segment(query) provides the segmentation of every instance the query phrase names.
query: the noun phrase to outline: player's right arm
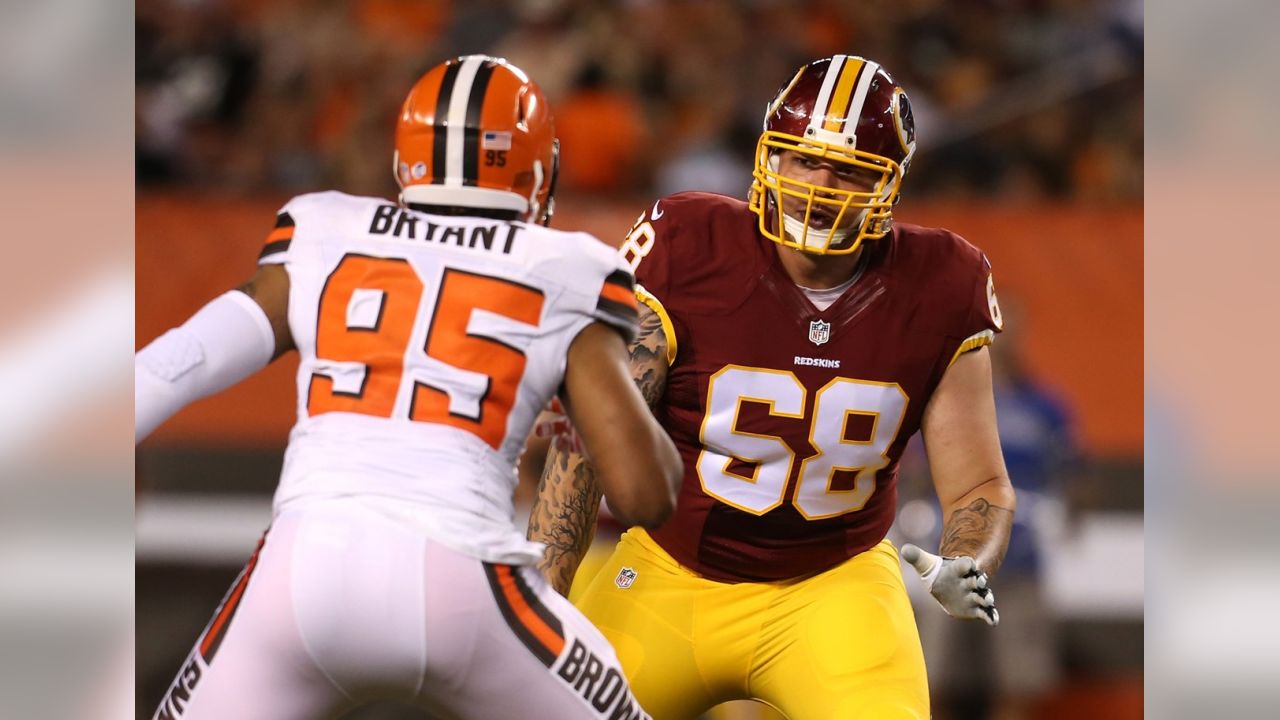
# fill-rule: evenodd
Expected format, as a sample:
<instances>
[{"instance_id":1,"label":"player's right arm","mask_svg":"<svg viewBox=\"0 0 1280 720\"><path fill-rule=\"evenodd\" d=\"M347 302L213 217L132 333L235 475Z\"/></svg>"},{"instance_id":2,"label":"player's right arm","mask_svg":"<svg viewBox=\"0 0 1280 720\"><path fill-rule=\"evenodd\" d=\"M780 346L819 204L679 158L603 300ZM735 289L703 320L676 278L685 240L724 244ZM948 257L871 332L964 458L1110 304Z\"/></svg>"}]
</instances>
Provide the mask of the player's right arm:
<instances>
[{"instance_id":1,"label":"player's right arm","mask_svg":"<svg viewBox=\"0 0 1280 720\"><path fill-rule=\"evenodd\" d=\"M261 265L250 280L239 288L223 294L203 307L183 324L166 332L138 352L135 357L135 442L141 442L159 425L188 404L232 386L256 372L294 346L288 324L289 276L282 264Z\"/></svg>"},{"instance_id":2,"label":"player's right arm","mask_svg":"<svg viewBox=\"0 0 1280 720\"><path fill-rule=\"evenodd\" d=\"M567 594L577 569L593 538L602 490L608 498L611 509L624 523L655 527L670 514L670 508L645 518L629 515L629 493L613 486L631 483L651 491L667 490L672 504L682 471L675 448L649 411L657 405L665 392L668 370L668 341L659 315L643 303L639 307L639 331L622 359L623 367L610 366L611 382L617 384L619 368L626 378L626 366L644 404L628 405L626 420L598 403L607 396L610 403L619 403L624 396L635 398L634 389L625 394L616 388L594 392L575 375L585 369L593 375L588 363L574 362L574 351L587 333L583 332L571 348L566 375L568 411L592 459L553 443L539 483L529 522L528 538L548 545L539 567L559 593ZM636 417L636 409L643 411L643 417ZM632 478L620 484L622 477Z\"/></svg>"}]
</instances>

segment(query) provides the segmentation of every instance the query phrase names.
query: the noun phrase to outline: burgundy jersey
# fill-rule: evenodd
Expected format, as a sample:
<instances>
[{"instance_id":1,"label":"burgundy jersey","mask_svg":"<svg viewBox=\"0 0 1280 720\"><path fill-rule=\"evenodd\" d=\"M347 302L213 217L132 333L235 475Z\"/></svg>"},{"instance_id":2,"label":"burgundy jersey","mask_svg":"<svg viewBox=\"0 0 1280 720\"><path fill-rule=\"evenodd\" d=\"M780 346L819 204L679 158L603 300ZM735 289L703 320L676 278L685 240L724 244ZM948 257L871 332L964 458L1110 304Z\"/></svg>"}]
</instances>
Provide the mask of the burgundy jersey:
<instances>
[{"instance_id":1,"label":"burgundy jersey","mask_svg":"<svg viewBox=\"0 0 1280 720\"><path fill-rule=\"evenodd\" d=\"M895 516L898 461L943 373L960 353L988 344L1001 325L988 261L980 251L952 232L897 223L891 234L865 246L855 282L828 309L819 311L793 282L779 263L776 245L760 235L745 202L706 193L681 193L659 201L638 223L621 250L635 268L641 298L663 316L674 355L659 416L681 453L685 470L676 512L651 536L681 564L711 579L730 582L779 580L823 571L883 540Z\"/></svg>"}]
</instances>

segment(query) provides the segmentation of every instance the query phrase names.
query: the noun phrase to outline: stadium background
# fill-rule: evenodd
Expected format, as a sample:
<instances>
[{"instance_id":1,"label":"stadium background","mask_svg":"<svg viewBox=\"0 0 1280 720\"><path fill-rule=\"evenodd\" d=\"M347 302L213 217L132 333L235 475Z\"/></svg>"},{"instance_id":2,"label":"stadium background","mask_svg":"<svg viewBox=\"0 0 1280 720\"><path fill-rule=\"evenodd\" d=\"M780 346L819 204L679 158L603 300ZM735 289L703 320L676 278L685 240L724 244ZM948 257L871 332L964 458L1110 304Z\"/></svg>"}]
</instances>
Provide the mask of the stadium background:
<instances>
[{"instance_id":1,"label":"stadium background","mask_svg":"<svg viewBox=\"0 0 1280 720\"><path fill-rule=\"evenodd\" d=\"M985 249L993 262L1000 296L1018 307L1020 343L1031 371L1072 407L1080 449L1061 499L1066 520L1042 577L1049 601L1039 612L1059 630L1057 682L1035 700L1036 717L1139 717L1142 705L1142 205L1143 111L1141 3L1094 0L843 2L571 2L436 2L429 0L138 0L136 29L137 341L141 346L247 275L277 207L292 194L327 188L392 197L391 132L402 95L422 70L452 55L478 51L503 56L527 70L550 95L565 155L555 225L619 241L636 215L661 194L694 187L743 196L763 104L802 61L838 52L857 52L881 60L910 92L918 120L920 149L896 214L906 221L950 227ZM269 501L293 413L293 361L286 359L239 386L182 412L138 449L137 690L139 717L147 717L269 518ZM360 719L420 717L390 706L361 713Z\"/></svg>"}]
</instances>

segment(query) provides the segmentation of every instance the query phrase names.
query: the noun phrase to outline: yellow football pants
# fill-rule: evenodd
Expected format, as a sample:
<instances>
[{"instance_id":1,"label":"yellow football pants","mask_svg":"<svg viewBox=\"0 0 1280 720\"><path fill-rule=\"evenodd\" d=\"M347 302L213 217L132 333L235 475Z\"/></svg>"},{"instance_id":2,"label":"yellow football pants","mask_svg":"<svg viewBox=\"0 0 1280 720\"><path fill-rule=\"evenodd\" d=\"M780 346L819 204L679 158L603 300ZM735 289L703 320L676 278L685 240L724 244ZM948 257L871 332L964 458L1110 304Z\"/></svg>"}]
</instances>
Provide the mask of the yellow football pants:
<instances>
[{"instance_id":1,"label":"yellow football pants","mask_svg":"<svg viewBox=\"0 0 1280 720\"><path fill-rule=\"evenodd\" d=\"M896 550L888 540L832 569L812 577L784 582L727 584L705 579L680 565L639 528L625 532L615 550L588 585L573 592L574 602L613 644L637 698L655 720L688 720L723 701L752 698L774 706L791 720L929 720L927 679L919 637L900 571Z\"/></svg>"}]
</instances>

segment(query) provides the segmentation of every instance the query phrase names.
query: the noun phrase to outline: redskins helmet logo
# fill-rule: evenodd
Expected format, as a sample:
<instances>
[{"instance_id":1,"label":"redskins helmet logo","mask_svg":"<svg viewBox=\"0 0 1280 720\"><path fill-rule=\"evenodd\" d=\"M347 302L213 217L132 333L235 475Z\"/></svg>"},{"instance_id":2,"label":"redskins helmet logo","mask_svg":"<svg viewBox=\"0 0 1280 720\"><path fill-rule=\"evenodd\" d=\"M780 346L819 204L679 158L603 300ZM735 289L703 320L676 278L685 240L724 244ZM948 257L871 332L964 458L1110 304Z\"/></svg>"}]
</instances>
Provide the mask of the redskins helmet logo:
<instances>
[{"instance_id":1,"label":"redskins helmet logo","mask_svg":"<svg viewBox=\"0 0 1280 720\"><path fill-rule=\"evenodd\" d=\"M915 150L915 126L912 108L909 98L900 86L894 89L894 95L891 107L896 131L905 155L901 164L905 175Z\"/></svg>"}]
</instances>

